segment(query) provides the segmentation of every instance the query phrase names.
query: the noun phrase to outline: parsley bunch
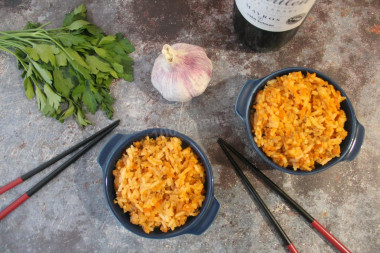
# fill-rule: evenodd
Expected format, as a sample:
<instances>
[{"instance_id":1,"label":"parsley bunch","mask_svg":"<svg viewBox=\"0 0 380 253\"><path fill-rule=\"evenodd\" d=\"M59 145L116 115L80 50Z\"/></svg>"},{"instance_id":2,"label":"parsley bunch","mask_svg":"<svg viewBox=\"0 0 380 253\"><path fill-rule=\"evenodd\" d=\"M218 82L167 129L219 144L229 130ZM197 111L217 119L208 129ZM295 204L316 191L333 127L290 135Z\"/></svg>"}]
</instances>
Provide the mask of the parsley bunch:
<instances>
[{"instance_id":1,"label":"parsley bunch","mask_svg":"<svg viewBox=\"0 0 380 253\"><path fill-rule=\"evenodd\" d=\"M92 123L85 117L88 111L94 114L98 108L104 111L109 119L113 117L113 105L114 100L109 93L109 86L114 79L122 78L128 81L133 81L133 61L128 55L134 51L134 46L119 33L113 36L104 34L102 30L86 20L86 9L85 5L79 5L73 12L66 14L61 28L53 29L44 29L48 24L42 25L38 23L28 23L24 30L0 32L0 49L12 54L17 58L18 66L23 72L25 93L28 99L36 98L38 109L46 116L54 117L61 122L74 115L80 125L85 126Z\"/></svg>"}]
</instances>

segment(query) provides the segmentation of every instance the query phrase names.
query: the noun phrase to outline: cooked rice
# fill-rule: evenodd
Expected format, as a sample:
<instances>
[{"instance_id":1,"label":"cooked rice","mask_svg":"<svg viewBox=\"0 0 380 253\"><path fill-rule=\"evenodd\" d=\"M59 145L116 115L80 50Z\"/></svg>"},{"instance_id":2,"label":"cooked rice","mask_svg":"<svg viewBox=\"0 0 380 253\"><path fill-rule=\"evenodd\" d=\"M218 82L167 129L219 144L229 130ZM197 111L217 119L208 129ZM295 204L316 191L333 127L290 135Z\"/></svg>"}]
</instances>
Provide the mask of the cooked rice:
<instances>
[{"instance_id":1,"label":"cooked rice","mask_svg":"<svg viewBox=\"0 0 380 253\"><path fill-rule=\"evenodd\" d=\"M340 109L340 103L346 98L341 96L340 92L327 82L317 77L315 73L304 76L301 72L293 72L269 81L264 88L258 92L254 106L251 114L250 119L253 130L255 142L265 153L269 157L278 165L284 167L292 166L294 170L298 169L303 170L310 171L315 168L315 163L324 165L333 158L340 156L340 144L347 135L347 133L344 129L344 125L346 121L346 116L344 111Z\"/></svg>"},{"instance_id":2,"label":"cooked rice","mask_svg":"<svg viewBox=\"0 0 380 253\"><path fill-rule=\"evenodd\" d=\"M113 171L116 194L115 202L122 208L124 212L129 212L131 223L142 226L144 232L148 234L159 226L161 231L166 232L184 224L189 216L197 216L205 198L205 191L204 187L205 179L205 170L190 147L183 149L181 140L176 137L170 137L160 136L155 139L147 137L140 141L135 142L129 147L116 164L116 167Z\"/></svg>"}]
</instances>

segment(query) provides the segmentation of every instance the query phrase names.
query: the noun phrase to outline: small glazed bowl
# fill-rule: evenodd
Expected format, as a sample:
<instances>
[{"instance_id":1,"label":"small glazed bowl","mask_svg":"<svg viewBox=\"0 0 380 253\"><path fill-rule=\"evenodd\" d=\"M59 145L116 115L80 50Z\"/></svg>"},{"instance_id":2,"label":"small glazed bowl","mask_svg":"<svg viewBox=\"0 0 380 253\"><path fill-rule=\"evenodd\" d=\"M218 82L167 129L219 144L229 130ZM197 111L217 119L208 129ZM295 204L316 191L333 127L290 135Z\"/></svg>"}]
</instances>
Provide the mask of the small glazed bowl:
<instances>
[{"instance_id":1,"label":"small glazed bowl","mask_svg":"<svg viewBox=\"0 0 380 253\"><path fill-rule=\"evenodd\" d=\"M355 115L353 107L349 99L346 94L340 86L328 76L316 70L302 67L290 67L274 72L265 77L260 79L247 81L239 93L235 106L235 111L240 118L244 121L250 141L254 149L265 162L271 166L271 167L287 173L298 175L308 175L321 172L329 168L342 161L352 161L359 153L364 140L364 127L360 124ZM285 75L296 71L301 71L304 75L308 73L316 73L316 76L324 80L333 85L335 89L340 91L342 96L346 98L341 104L341 108L346 113L347 119L344 127L348 134L341 144L340 143L341 152L340 156L334 158L324 165L316 164L315 168L311 171L305 171L299 170L295 171L291 168L285 168L278 165L261 150L255 143L250 120L250 116L251 110L256 98L257 93L265 86L268 81L274 79L279 76Z\"/></svg>"},{"instance_id":2,"label":"small glazed bowl","mask_svg":"<svg viewBox=\"0 0 380 253\"><path fill-rule=\"evenodd\" d=\"M103 181L106 200L109 207L112 212L117 219L125 228L134 233L145 238L158 239L170 238L184 234L189 234L200 235L209 227L215 218L220 207L219 203L214 196L212 168L205 154L193 140L186 136L178 132L172 130L159 128L145 130L134 134L116 134L108 141L102 149L98 157L98 163L102 169L103 173ZM147 234L143 230L140 226L131 223L129 213L124 213L118 204L113 203L116 196L114 185L114 176L111 174L115 167L116 162L120 159L125 150L131 146L133 142L142 140L147 136L154 138L162 135L169 137L177 137L182 140L183 147L191 146L191 148L205 168L206 176L205 186L206 194L205 199L198 215L193 217L189 217L184 225L176 228L165 233L157 229Z\"/></svg>"}]
</instances>

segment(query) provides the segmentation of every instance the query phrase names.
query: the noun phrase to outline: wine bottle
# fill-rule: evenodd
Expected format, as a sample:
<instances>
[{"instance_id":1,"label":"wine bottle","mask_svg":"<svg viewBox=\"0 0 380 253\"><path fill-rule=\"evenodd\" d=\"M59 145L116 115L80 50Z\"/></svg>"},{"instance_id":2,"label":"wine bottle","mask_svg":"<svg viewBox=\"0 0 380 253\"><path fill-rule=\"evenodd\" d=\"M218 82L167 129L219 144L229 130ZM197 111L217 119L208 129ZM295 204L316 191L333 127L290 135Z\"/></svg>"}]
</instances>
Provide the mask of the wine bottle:
<instances>
[{"instance_id":1,"label":"wine bottle","mask_svg":"<svg viewBox=\"0 0 380 253\"><path fill-rule=\"evenodd\" d=\"M277 49L283 46L294 37L316 0L235 0L233 18L233 20L235 31L243 42L245 44L254 51L259 52L265 52Z\"/></svg>"}]
</instances>

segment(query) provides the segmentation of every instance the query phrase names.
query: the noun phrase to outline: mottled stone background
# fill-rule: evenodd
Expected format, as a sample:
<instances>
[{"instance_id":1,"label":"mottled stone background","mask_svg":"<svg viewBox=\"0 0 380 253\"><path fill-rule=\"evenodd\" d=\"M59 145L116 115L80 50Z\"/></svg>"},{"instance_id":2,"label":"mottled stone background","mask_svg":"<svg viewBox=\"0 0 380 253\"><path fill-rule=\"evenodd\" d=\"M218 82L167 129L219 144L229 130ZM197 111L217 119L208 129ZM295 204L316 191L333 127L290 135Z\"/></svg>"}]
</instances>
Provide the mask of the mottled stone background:
<instances>
[{"instance_id":1,"label":"mottled stone background","mask_svg":"<svg viewBox=\"0 0 380 253\"><path fill-rule=\"evenodd\" d=\"M114 119L122 119L116 132L129 133L153 127L167 127L184 133L192 138L204 149L212 165L215 178L215 195L222 206L212 226L201 236L186 235L166 240L151 240L138 237L121 227L106 205L102 185L102 173L95 160L105 140L94 148L16 210L0 222L0 252L277 252L286 252L280 240L238 179L216 143L217 137L223 137L243 152L272 179L324 225L353 252L380 252L380 198L379 173L380 155L380 0L318 1L311 13L294 39L279 51L262 54L251 52L240 43L233 31L232 18L233 0L184 0L180 1L160 0L96 0L92 1L24 0L1 0L0 5L0 30L20 30L27 21L52 22L51 27L60 26L65 14L81 3L87 6L89 19L110 34L121 32L135 45L137 51L133 52L135 81L131 84L119 79L112 85L111 92L116 99ZM341 163L322 173L310 176L294 176L270 169L260 159L251 148L243 123L234 113L234 105L238 92L248 79L262 77L276 70L291 66L310 67L324 72L339 83L352 101L358 119L366 128L365 142L359 155L354 161ZM71 119L62 124L53 119L42 116L37 108L35 100L28 101L24 94L22 81L14 56L0 52L0 185L4 184L107 125L112 122L101 112L88 116L95 124L84 129ZM167 103L151 85L150 74L154 60L165 43L172 44L178 42L194 44L204 47L214 66L211 85L204 94L188 103ZM323 239L297 214L253 176L248 176L300 252L337 252ZM49 172L46 171L0 196L0 209L4 208Z\"/></svg>"}]
</instances>

